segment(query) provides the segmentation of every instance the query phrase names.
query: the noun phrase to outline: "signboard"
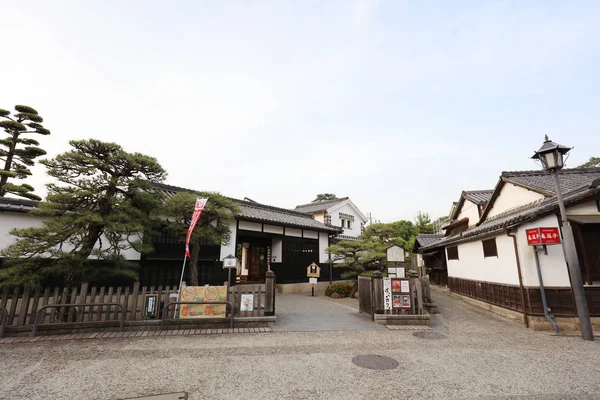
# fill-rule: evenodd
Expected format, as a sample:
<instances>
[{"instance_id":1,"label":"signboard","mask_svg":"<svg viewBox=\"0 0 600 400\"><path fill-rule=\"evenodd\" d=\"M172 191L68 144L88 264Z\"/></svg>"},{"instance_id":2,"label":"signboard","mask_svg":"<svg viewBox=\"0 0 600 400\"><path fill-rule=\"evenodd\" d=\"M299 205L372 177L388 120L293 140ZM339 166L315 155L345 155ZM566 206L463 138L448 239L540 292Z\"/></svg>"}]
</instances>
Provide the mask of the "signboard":
<instances>
[{"instance_id":1,"label":"signboard","mask_svg":"<svg viewBox=\"0 0 600 400\"><path fill-rule=\"evenodd\" d=\"M387 310L391 310L392 308L392 292L391 279L389 278L383 278L383 282L384 302L384 309Z\"/></svg>"},{"instance_id":2,"label":"signboard","mask_svg":"<svg viewBox=\"0 0 600 400\"><path fill-rule=\"evenodd\" d=\"M230 256L224 258L223 261L223 267L224 269L231 268L236 268L237 266L237 260L234 256L230 255Z\"/></svg>"},{"instance_id":3,"label":"signboard","mask_svg":"<svg viewBox=\"0 0 600 400\"><path fill-rule=\"evenodd\" d=\"M317 264L313 262L307 268L307 277L312 278L319 278L320 276L320 268Z\"/></svg>"},{"instance_id":4,"label":"signboard","mask_svg":"<svg viewBox=\"0 0 600 400\"><path fill-rule=\"evenodd\" d=\"M182 301L205 301L209 302L226 301L227 297L227 290L226 286L187 286L182 289L181 296ZM180 307L179 318L224 318L226 315L226 305L195 305L183 304Z\"/></svg>"},{"instance_id":5,"label":"signboard","mask_svg":"<svg viewBox=\"0 0 600 400\"><path fill-rule=\"evenodd\" d=\"M411 306L411 300L410 295L401 295L401 304L402 308L410 308Z\"/></svg>"},{"instance_id":6,"label":"signboard","mask_svg":"<svg viewBox=\"0 0 600 400\"><path fill-rule=\"evenodd\" d=\"M527 229L526 233L528 245L549 245L560 244L561 242L558 228L535 228L531 229Z\"/></svg>"},{"instance_id":7,"label":"signboard","mask_svg":"<svg viewBox=\"0 0 600 400\"><path fill-rule=\"evenodd\" d=\"M405 250L401 247L397 245L394 245L386 249L386 258L388 262L404 262L405 260Z\"/></svg>"},{"instance_id":8,"label":"signboard","mask_svg":"<svg viewBox=\"0 0 600 400\"><path fill-rule=\"evenodd\" d=\"M240 307L240 311L252 311L253 309L253 305L254 295L252 294L242 294L241 296Z\"/></svg>"},{"instance_id":9,"label":"signboard","mask_svg":"<svg viewBox=\"0 0 600 400\"><path fill-rule=\"evenodd\" d=\"M318 283L318 279L316 278L309 278L309 283L312 284L316 284Z\"/></svg>"},{"instance_id":10,"label":"signboard","mask_svg":"<svg viewBox=\"0 0 600 400\"><path fill-rule=\"evenodd\" d=\"M145 295L144 304L144 316L147 318L156 318L156 317L158 313L158 294L147 294L149 295Z\"/></svg>"}]
</instances>

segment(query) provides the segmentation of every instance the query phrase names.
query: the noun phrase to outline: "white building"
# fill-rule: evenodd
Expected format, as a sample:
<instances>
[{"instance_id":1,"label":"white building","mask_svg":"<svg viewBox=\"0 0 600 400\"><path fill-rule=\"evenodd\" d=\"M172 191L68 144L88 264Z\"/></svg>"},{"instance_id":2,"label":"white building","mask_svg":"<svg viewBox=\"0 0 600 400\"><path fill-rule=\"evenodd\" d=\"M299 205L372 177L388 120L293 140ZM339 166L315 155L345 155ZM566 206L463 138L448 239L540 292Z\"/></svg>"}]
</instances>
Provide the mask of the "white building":
<instances>
[{"instance_id":1,"label":"white building","mask_svg":"<svg viewBox=\"0 0 600 400\"><path fill-rule=\"evenodd\" d=\"M359 240L358 237L363 231L367 218L348 197L343 197L332 200L316 202L296 206L295 211L312 215L318 221L325 224L341 227L343 229L343 233L337 236L335 240Z\"/></svg>"},{"instance_id":2,"label":"white building","mask_svg":"<svg viewBox=\"0 0 600 400\"><path fill-rule=\"evenodd\" d=\"M453 212L451 222L445 227L446 236L438 241L419 248L420 252L429 256L433 260L443 260L447 268L448 286L451 291L517 313L507 314L523 319L527 325L548 327L543 316L540 287L533 246L528 245L526 230L534 228L560 228L558 204L552 176L544 171L520 171L516 172L504 172L483 208L463 194ZM559 172L559 179L569 218L574 231L581 270L593 323L600 324L600 168L564 169ZM572 296L568 271L561 245L548 245L547 254L538 251L543 283L549 307L557 318L562 329L576 329L576 314Z\"/></svg>"}]
</instances>

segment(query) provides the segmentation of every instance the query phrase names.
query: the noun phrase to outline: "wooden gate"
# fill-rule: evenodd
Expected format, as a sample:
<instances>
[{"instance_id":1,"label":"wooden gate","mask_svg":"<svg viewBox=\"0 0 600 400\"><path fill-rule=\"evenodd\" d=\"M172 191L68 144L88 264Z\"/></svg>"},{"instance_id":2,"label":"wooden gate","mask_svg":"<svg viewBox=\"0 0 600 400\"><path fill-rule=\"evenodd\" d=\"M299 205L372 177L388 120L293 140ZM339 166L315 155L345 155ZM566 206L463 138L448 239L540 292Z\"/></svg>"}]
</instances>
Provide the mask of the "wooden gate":
<instances>
[{"instance_id":1,"label":"wooden gate","mask_svg":"<svg viewBox=\"0 0 600 400\"><path fill-rule=\"evenodd\" d=\"M359 303L359 309L360 313L367 314L373 321L374 317L374 313L372 281L372 277L359 276L358 279Z\"/></svg>"}]
</instances>

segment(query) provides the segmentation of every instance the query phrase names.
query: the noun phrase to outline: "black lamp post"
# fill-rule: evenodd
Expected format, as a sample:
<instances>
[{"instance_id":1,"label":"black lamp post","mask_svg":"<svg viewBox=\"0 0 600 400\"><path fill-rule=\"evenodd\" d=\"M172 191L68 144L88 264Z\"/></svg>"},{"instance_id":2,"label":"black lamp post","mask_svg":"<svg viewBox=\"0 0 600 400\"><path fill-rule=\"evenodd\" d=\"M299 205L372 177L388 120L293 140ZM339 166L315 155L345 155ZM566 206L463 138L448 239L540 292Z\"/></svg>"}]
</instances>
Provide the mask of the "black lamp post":
<instances>
[{"instance_id":1,"label":"black lamp post","mask_svg":"<svg viewBox=\"0 0 600 400\"><path fill-rule=\"evenodd\" d=\"M588 340L594 340L592 328L578 258L572 229L568 221L565 207L560 187L558 171L564 167L564 155L569 152L571 148L552 142L546 134L545 141L542 146L531 158L540 160L544 169L550 172L554 177L556 193L560 211L565 258L568 268L573 292L583 339Z\"/></svg>"}]
</instances>

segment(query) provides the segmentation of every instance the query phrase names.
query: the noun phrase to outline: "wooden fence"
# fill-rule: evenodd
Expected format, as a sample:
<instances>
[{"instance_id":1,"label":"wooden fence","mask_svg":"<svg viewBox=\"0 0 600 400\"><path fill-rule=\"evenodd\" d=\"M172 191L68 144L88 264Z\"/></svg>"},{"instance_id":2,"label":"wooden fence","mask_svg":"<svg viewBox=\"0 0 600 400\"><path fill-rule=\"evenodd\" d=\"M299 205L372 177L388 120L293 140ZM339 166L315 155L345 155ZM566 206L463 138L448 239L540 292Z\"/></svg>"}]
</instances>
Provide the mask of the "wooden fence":
<instances>
[{"instance_id":1,"label":"wooden fence","mask_svg":"<svg viewBox=\"0 0 600 400\"><path fill-rule=\"evenodd\" d=\"M54 304L67 304L118 303L122 305L125 311L125 321L140 321L149 319L144 314L144 299L147 294L158 294L158 314L156 319L164 318L160 314L164 305L168 303L177 301L178 287L174 286L140 287L139 283L134 283L132 287L89 287L87 283L83 283L80 287L69 289L51 288L47 287L43 290L24 290L17 288L13 290L5 289L0 296L0 308L4 308L7 312L6 327L28 326L33 324L37 312L44 306ZM45 312L41 312L38 323L43 324L78 322L119 321L123 318L123 312L120 308L106 304L101 306L97 305L74 306L47 308ZM235 317L264 316L264 309L266 292L264 283L255 285L237 285L233 287L234 313ZM241 294L253 294L253 311L240 311ZM167 311L166 318L174 318L174 307L170 307Z\"/></svg>"}]
</instances>

